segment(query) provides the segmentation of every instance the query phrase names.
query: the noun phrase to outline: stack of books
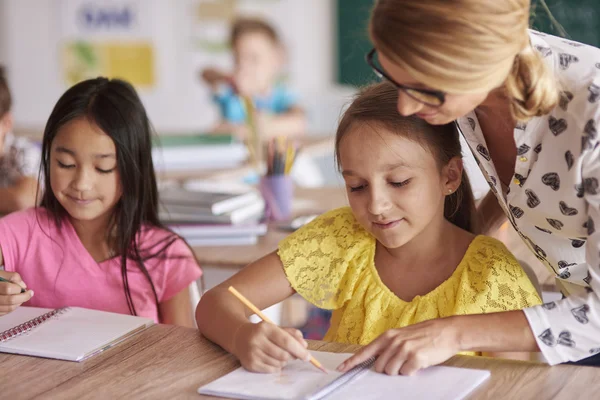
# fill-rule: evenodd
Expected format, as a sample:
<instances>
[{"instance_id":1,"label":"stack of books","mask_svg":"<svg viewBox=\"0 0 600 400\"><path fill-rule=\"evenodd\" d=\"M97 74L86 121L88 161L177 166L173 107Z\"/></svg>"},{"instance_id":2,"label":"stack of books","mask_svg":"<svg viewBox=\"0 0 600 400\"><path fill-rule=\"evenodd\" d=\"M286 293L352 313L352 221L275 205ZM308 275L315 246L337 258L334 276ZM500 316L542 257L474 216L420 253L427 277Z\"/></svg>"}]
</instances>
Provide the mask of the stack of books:
<instances>
[{"instance_id":1,"label":"stack of books","mask_svg":"<svg viewBox=\"0 0 600 400\"><path fill-rule=\"evenodd\" d=\"M230 135L186 134L181 135L163 135L155 139L153 145L152 156L155 168L157 172L173 171L208 170L232 168L244 164L248 157L248 151L243 142Z\"/></svg>"},{"instance_id":2,"label":"stack of books","mask_svg":"<svg viewBox=\"0 0 600 400\"><path fill-rule=\"evenodd\" d=\"M267 225L261 222L264 211L264 200L257 190L249 190L244 192L206 189L200 189L192 190L188 188L176 187L166 187L160 190L160 211L159 216L162 222L193 246L217 246L252 245L258 243L258 238L267 233Z\"/></svg>"}]
</instances>

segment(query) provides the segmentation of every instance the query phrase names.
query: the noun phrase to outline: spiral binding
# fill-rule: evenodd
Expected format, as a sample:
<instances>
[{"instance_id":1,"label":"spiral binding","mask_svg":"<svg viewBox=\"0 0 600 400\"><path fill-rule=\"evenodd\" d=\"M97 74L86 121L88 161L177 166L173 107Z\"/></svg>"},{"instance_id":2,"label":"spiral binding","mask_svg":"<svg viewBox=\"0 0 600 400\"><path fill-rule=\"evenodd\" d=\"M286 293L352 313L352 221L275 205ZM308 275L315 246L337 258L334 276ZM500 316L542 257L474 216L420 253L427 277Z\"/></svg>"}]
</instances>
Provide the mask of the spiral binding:
<instances>
[{"instance_id":1,"label":"spiral binding","mask_svg":"<svg viewBox=\"0 0 600 400\"><path fill-rule=\"evenodd\" d=\"M2 343L26 333L30 332L33 329L50 319L58 316L68 311L68 307L56 309L39 316L23 323L10 329L0 332L0 343Z\"/></svg>"},{"instance_id":2,"label":"spiral binding","mask_svg":"<svg viewBox=\"0 0 600 400\"><path fill-rule=\"evenodd\" d=\"M319 389L318 391L309 395L304 398L304 400L319 400L324 398L336 390L369 370L374 364L376 360L376 357L372 357L368 359L357 365L328 384Z\"/></svg>"}]
</instances>

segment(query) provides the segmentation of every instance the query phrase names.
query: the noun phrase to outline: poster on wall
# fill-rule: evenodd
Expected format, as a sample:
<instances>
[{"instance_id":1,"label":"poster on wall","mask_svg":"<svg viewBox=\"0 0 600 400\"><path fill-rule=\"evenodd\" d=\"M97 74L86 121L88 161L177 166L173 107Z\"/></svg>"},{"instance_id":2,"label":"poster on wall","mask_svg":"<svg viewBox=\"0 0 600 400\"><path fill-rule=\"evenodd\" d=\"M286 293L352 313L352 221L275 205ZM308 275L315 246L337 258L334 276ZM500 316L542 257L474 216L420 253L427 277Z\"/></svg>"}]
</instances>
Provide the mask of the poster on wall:
<instances>
[{"instance_id":1,"label":"poster on wall","mask_svg":"<svg viewBox=\"0 0 600 400\"><path fill-rule=\"evenodd\" d=\"M62 30L61 53L61 65L63 78L69 86L85 79L102 76L127 80L138 88L153 89L156 85L156 57L152 34L152 12L150 3L140 0L95 0L61 0L61 24Z\"/></svg>"}]
</instances>

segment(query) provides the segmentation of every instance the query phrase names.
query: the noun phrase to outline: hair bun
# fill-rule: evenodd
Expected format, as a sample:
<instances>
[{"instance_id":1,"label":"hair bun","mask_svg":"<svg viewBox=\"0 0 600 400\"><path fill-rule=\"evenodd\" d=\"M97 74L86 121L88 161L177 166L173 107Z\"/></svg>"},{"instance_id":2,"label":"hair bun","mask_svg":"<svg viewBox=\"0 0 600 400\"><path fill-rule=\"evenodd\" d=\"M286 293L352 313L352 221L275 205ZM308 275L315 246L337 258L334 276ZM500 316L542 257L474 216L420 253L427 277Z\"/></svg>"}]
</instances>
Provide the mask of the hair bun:
<instances>
[{"instance_id":1,"label":"hair bun","mask_svg":"<svg viewBox=\"0 0 600 400\"><path fill-rule=\"evenodd\" d=\"M514 118L518 121L526 121L534 117L547 114L555 107L558 102L558 91L556 79L553 73L545 64L541 56L528 45L528 46L515 57L514 64L505 84L507 94L511 100L511 111Z\"/></svg>"}]
</instances>

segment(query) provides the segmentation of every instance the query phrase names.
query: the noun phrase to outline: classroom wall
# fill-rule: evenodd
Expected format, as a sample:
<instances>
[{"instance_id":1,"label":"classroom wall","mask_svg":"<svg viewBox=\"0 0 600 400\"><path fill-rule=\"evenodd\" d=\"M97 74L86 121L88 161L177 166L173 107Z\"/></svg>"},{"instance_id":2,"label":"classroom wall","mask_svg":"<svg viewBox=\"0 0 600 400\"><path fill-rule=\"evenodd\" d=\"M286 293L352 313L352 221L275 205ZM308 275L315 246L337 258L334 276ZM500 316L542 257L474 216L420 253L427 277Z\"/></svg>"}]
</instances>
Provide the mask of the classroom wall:
<instances>
[{"instance_id":1,"label":"classroom wall","mask_svg":"<svg viewBox=\"0 0 600 400\"><path fill-rule=\"evenodd\" d=\"M14 113L17 128L41 131L52 107L67 85L63 79L62 66L59 56L65 33L64 9L75 0L0 0L0 62L6 65L14 97ZM217 114L209 99L209 91L197 80L197 69L202 62L210 63L208 57L198 62L198 55L190 45L190 19L198 2L190 0L105 0L87 1L99 5L136 3L143 4L145 18L151 19L150 35L154 46L156 58L156 87L151 90L139 90L153 123L159 132L206 130L216 122ZM311 132L333 131L341 105L352 91L333 86L335 66L334 41L334 0L238 0L238 7L242 14L257 14L278 22L278 26L288 47L289 59L288 77L290 85L297 90L309 109L309 119Z\"/></svg>"}]
</instances>

